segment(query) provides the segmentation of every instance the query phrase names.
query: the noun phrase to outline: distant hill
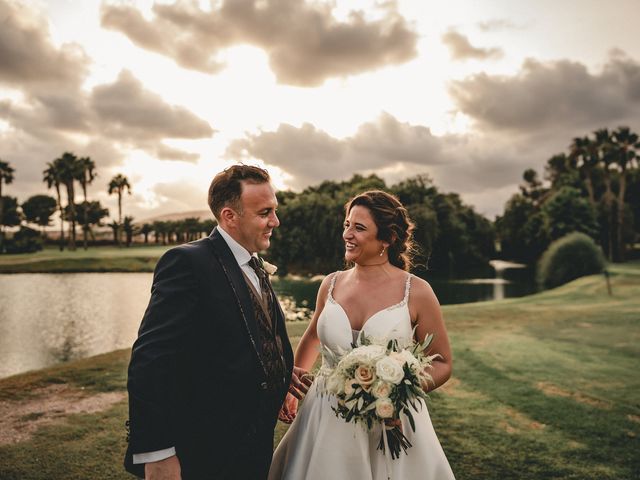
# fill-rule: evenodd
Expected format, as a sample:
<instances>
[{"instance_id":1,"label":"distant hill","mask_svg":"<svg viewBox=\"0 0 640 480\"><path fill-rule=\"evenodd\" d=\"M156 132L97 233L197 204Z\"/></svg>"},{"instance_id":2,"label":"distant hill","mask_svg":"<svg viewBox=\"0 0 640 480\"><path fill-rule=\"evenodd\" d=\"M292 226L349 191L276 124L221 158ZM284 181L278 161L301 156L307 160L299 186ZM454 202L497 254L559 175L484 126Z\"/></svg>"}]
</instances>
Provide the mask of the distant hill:
<instances>
[{"instance_id":1,"label":"distant hill","mask_svg":"<svg viewBox=\"0 0 640 480\"><path fill-rule=\"evenodd\" d=\"M147 218L134 222L138 224L151 223L157 221L175 221L182 220L188 218L198 218L202 221L204 220L213 219L213 216L210 210L198 210L196 211L191 211L175 213L166 214L148 218Z\"/></svg>"}]
</instances>

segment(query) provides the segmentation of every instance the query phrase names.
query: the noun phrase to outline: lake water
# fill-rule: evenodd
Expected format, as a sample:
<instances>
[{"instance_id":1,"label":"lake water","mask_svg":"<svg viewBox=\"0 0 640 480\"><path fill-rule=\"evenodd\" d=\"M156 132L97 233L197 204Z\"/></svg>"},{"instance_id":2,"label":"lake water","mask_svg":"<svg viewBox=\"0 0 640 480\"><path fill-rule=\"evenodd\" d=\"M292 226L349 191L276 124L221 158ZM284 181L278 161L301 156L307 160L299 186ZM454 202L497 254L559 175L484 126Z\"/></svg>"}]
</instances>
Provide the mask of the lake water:
<instances>
[{"instance_id":1,"label":"lake water","mask_svg":"<svg viewBox=\"0 0 640 480\"><path fill-rule=\"evenodd\" d=\"M0 275L0 378L70 360L130 347L136 337L138 327L148 301L152 278L150 273L81 273L77 274L32 274ZM442 304L460 303L526 295L535 290L529 274L522 270L507 270L502 274L507 278L496 278L492 268L483 278L450 280L425 274ZM304 320L310 318L313 310L319 281L284 279L273 283L286 312L288 320Z\"/></svg>"}]
</instances>

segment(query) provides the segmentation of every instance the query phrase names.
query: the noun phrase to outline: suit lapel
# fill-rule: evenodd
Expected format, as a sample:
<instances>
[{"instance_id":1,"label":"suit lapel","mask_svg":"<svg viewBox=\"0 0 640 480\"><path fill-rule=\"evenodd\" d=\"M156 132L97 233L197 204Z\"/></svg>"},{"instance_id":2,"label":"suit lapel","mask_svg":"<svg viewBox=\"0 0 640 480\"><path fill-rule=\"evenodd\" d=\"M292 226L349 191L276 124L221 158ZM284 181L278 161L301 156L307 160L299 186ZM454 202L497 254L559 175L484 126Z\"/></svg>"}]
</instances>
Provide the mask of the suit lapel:
<instances>
[{"instance_id":1,"label":"suit lapel","mask_svg":"<svg viewBox=\"0 0 640 480\"><path fill-rule=\"evenodd\" d=\"M257 321L247 284L244 279L243 273L241 269L227 244L215 227L209 238L213 247L214 253L218 259L231 286L235 296L244 322L253 347L256 352L261 363L262 346L259 340Z\"/></svg>"}]
</instances>

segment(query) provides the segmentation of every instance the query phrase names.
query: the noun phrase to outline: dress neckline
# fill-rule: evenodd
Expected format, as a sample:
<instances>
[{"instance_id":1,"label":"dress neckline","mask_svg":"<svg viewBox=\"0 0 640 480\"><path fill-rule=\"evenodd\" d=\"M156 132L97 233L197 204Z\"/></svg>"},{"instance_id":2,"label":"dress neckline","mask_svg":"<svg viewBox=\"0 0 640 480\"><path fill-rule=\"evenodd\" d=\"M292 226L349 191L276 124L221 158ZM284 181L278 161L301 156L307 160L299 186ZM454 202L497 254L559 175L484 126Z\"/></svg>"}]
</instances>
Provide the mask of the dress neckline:
<instances>
[{"instance_id":1,"label":"dress neckline","mask_svg":"<svg viewBox=\"0 0 640 480\"><path fill-rule=\"evenodd\" d=\"M343 313L349 325L352 332L358 332L358 336L362 332L369 321L381 313L399 308L407 304L408 302L412 274L408 273L405 283L405 291L403 299L397 303L381 309L375 312L364 321L360 329L354 329L350 319L344 307L338 302L337 302L333 296L333 292L336 280L340 272L335 272L331 280L327 299L328 297L329 302L339 307Z\"/></svg>"}]
</instances>

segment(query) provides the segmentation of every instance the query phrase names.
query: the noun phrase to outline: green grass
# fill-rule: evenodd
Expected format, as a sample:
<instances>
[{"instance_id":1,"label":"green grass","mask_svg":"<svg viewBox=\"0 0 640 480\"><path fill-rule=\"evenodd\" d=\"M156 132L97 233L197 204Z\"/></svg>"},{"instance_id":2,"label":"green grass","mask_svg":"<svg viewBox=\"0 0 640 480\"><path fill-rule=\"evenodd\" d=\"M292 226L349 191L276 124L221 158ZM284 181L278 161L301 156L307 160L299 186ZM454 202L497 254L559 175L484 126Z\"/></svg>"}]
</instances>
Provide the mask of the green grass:
<instances>
[{"instance_id":1,"label":"green grass","mask_svg":"<svg viewBox=\"0 0 640 480\"><path fill-rule=\"evenodd\" d=\"M60 273L83 272L152 272L158 259L170 246L155 245L149 246L136 245L131 247L91 247L85 250L80 246L77 250L72 252L67 250L61 251L54 247L48 247L39 252L27 254L8 254L0 255L0 273Z\"/></svg>"},{"instance_id":2,"label":"green grass","mask_svg":"<svg viewBox=\"0 0 640 480\"><path fill-rule=\"evenodd\" d=\"M440 440L458 479L640 479L640 375L636 374L640 350L640 262L611 267L614 297L608 297L603 276L584 277L557 289L518 299L443 307L454 353L454 378L440 391L431 394L430 413ZM125 444L123 424L127 414L124 400L99 414L70 415L58 424L41 427L30 440L0 448L0 479L34 480L38 479L129 478L120 467ZM94 393L125 389L127 351L121 351L0 380L0 399L27 400L35 388L54 383L67 383ZM296 344L306 325L302 322L289 324L291 338ZM276 441L285 433L286 425L278 424Z\"/></svg>"}]
</instances>

